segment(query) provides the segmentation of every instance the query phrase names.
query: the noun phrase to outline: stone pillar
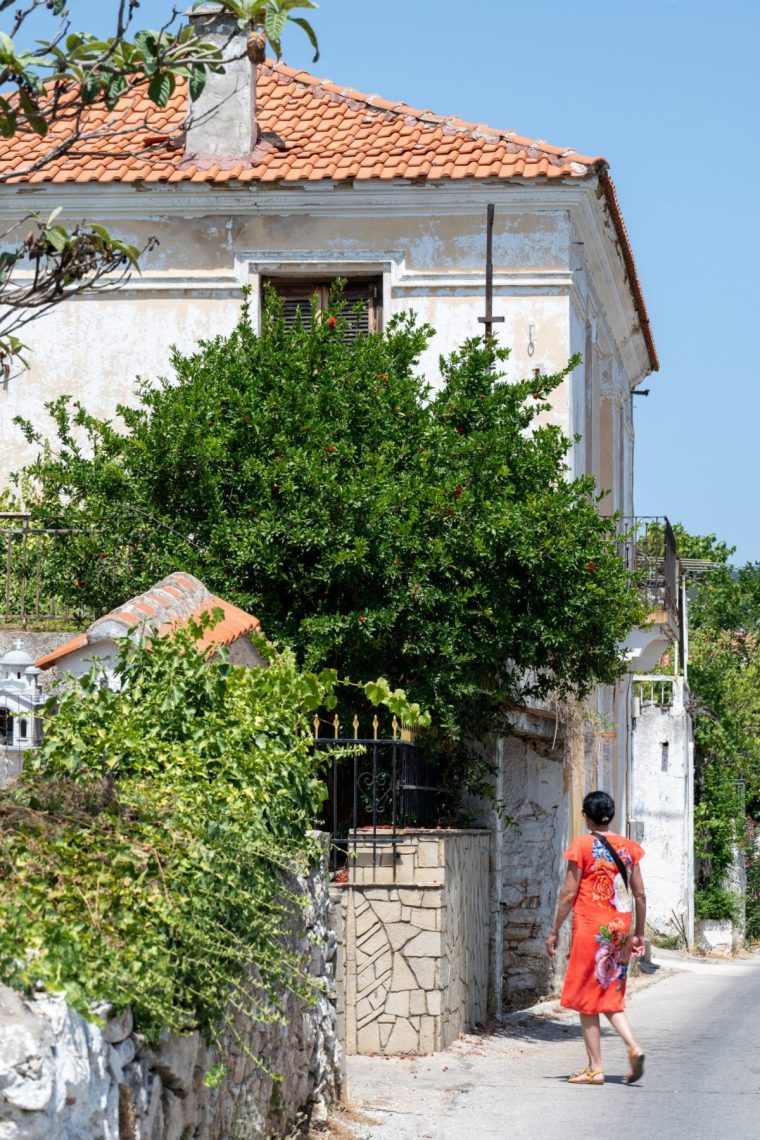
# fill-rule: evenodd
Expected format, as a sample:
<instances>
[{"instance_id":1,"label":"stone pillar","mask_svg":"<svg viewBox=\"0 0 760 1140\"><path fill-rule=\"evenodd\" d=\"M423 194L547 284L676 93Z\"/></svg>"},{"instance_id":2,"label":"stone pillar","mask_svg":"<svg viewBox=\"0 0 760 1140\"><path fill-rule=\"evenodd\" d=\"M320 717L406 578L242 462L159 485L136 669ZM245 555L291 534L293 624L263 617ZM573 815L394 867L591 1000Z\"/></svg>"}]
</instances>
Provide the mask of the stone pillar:
<instances>
[{"instance_id":1,"label":"stone pillar","mask_svg":"<svg viewBox=\"0 0 760 1140\"><path fill-rule=\"evenodd\" d=\"M388 845L378 848L373 862L372 840L360 841L349 882L333 890L342 892L343 960L339 967L342 983L347 1053L422 1054L440 1050L487 1015L489 916L489 832L484 831L409 831L401 833L395 854Z\"/></svg>"}]
</instances>

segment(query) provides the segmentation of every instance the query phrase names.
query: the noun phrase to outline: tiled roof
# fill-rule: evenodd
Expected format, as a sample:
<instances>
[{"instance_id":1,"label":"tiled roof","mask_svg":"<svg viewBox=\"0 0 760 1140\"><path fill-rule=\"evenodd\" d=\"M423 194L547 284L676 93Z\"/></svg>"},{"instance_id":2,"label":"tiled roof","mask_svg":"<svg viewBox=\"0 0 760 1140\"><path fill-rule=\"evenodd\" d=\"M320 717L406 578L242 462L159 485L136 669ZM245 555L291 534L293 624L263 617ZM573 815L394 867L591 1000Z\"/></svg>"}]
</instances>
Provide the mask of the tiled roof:
<instances>
[{"instance_id":1,"label":"tiled roof","mask_svg":"<svg viewBox=\"0 0 760 1140\"><path fill-rule=\"evenodd\" d=\"M185 160L186 86L179 83L166 109L156 108L140 88L109 114L101 104L87 110L83 123L85 137L67 152L34 170L30 169L66 137L66 122L53 125L45 140L28 134L4 142L0 151L0 171L19 170L7 183L178 183L234 184L403 179L417 182L474 179L559 181L599 177L621 251L653 370L659 365L634 261L606 161L488 126L439 115L343 87L282 64L266 63L259 68L256 94L259 141L248 160L221 165L216 160Z\"/></svg>"},{"instance_id":2,"label":"tiled roof","mask_svg":"<svg viewBox=\"0 0 760 1140\"><path fill-rule=\"evenodd\" d=\"M230 645L241 637L255 631L260 633L261 627L257 618L210 593L198 579L187 573L174 572L149 590L93 622L85 632L37 660L36 664L41 670L56 665L71 652L134 633L140 635L154 631L162 635L179 626L186 626L191 619L198 621L202 614L218 609L222 609L222 618L211 628L206 629L197 644L210 652L217 647Z\"/></svg>"},{"instance_id":3,"label":"tiled roof","mask_svg":"<svg viewBox=\"0 0 760 1140\"><path fill-rule=\"evenodd\" d=\"M593 173L605 161L480 124L474 124L345 88L281 64L266 63L259 68L257 86L258 143L249 160L221 167L211 161L201 164L184 161L184 123L187 111L186 86L179 85L165 110L155 107L140 88L110 113L101 104L86 111L83 133L91 136L60 157L18 180L28 182L256 182L357 179L582 178ZM45 139L24 135L3 144L0 168L25 170L66 136L66 121L53 127Z\"/></svg>"}]
</instances>

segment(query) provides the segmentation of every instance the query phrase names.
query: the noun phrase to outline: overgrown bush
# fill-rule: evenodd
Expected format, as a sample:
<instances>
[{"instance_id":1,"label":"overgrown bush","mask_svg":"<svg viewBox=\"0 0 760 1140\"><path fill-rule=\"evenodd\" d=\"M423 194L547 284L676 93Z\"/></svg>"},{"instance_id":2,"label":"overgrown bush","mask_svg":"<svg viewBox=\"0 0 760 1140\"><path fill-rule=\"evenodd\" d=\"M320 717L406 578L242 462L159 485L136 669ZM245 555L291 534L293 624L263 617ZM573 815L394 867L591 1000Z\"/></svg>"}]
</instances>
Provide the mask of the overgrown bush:
<instances>
[{"instance_id":1,"label":"overgrown bush","mask_svg":"<svg viewBox=\"0 0 760 1140\"><path fill-rule=\"evenodd\" d=\"M746 937L748 942L760 942L760 852L758 827L755 819L748 817L747 824L747 836L745 868L747 885L746 892Z\"/></svg>"},{"instance_id":2,"label":"overgrown bush","mask_svg":"<svg viewBox=\"0 0 760 1140\"><path fill-rule=\"evenodd\" d=\"M695 891L695 909L696 917L701 920L727 920L736 921L739 915L740 903L736 893L726 889L711 885Z\"/></svg>"},{"instance_id":3,"label":"overgrown bush","mask_svg":"<svg viewBox=\"0 0 760 1140\"><path fill-rule=\"evenodd\" d=\"M70 1003L86 1014L94 1001L132 1007L139 1029L152 1039L162 1027L180 1031L200 1026L209 1035L228 1003L250 1002L251 969L259 976L256 1016L275 1015L278 995L286 988L308 996L311 984L288 936L298 901L284 889L284 872L304 871L311 856L307 837L325 793L311 745L310 717L319 705L335 703L335 673L300 673L290 652L268 651L268 668L247 669L204 659L194 641L199 626L137 647L123 643L116 675L121 687L112 690L95 672L62 694L59 712L48 716L43 746L18 783L0 795L0 978L17 988L64 990ZM382 683L368 686L370 696L413 720L416 712Z\"/></svg>"}]
</instances>

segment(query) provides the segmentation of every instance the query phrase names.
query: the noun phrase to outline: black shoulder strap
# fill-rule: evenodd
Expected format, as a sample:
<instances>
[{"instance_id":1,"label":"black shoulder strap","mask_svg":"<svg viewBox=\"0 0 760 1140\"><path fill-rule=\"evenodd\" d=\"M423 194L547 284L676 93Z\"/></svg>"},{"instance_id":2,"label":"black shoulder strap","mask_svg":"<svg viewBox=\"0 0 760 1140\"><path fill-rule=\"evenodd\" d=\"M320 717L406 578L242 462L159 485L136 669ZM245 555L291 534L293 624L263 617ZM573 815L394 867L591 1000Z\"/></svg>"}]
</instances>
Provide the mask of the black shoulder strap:
<instances>
[{"instance_id":1,"label":"black shoulder strap","mask_svg":"<svg viewBox=\"0 0 760 1140\"><path fill-rule=\"evenodd\" d=\"M628 889L628 870L620 856L606 837L602 834L592 830L591 834L601 842L606 847L612 858L624 882L626 889Z\"/></svg>"}]
</instances>

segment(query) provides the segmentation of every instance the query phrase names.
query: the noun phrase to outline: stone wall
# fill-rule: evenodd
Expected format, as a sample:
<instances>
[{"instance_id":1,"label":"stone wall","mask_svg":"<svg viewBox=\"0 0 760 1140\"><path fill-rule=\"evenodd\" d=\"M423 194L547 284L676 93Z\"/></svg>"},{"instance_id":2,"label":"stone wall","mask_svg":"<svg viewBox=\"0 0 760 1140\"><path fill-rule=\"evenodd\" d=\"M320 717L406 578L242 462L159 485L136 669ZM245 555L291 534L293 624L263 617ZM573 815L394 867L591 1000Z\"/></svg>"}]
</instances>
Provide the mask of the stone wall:
<instances>
[{"instance_id":1,"label":"stone wall","mask_svg":"<svg viewBox=\"0 0 760 1140\"><path fill-rule=\"evenodd\" d=\"M329 890L322 868L297 886L309 896L303 922L292 936L311 958L311 972L326 988L312 1008L289 994L285 1000L283 1024L257 1024L238 1011L223 1025L219 1047L207 1048L199 1034L165 1035L152 1049L134 1030L129 1012L106 1020L104 1027L88 1022L66 1005L63 995L42 993L27 998L0 986L0 1135L3 1140L262 1140L285 1135L298 1118L325 1117L327 1105L341 1094L341 1053L335 1031L336 1009L329 995L334 987L335 935L331 932ZM226 1070L219 1087L208 1089L203 1081L208 1071L219 1064Z\"/></svg>"},{"instance_id":2,"label":"stone wall","mask_svg":"<svg viewBox=\"0 0 760 1140\"><path fill-rule=\"evenodd\" d=\"M66 632L58 631L26 631L21 629L1 628L0 633L0 657L14 648L17 639L21 641L23 649L27 652L36 660L49 653L71 640L76 634L71 631Z\"/></svg>"},{"instance_id":3,"label":"stone wall","mask_svg":"<svg viewBox=\"0 0 760 1140\"><path fill-rule=\"evenodd\" d=\"M552 925L563 869L561 856L569 837L568 795L566 785L568 770L563 761L563 746L553 747L553 735L544 740L516 735L505 740L500 758L501 793L506 811L513 824L504 833L502 858L503 966L503 1003L508 1009L528 1004L535 998L555 992L560 983L565 960L562 951L553 960L547 957L544 943ZM567 938L568 922L563 932L563 939Z\"/></svg>"},{"instance_id":4,"label":"stone wall","mask_svg":"<svg viewBox=\"0 0 760 1140\"><path fill-rule=\"evenodd\" d=\"M333 896L341 912L343 954L339 967L339 1009L348 1053L423 1054L441 1049L487 1016L489 913L489 835L487 831L404 831L394 857L389 846L378 848L374 864L371 842L360 843L349 882L334 888Z\"/></svg>"}]
</instances>

